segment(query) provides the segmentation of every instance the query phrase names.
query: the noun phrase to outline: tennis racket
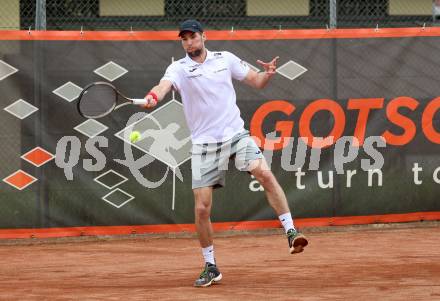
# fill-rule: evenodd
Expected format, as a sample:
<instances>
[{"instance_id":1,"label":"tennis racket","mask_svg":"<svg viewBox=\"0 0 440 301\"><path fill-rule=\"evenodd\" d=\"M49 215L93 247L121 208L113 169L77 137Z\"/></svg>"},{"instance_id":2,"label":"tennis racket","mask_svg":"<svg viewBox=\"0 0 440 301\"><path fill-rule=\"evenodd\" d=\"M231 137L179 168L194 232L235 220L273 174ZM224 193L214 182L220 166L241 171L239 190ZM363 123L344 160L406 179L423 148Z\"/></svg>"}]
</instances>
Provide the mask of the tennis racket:
<instances>
[{"instance_id":1,"label":"tennis racket","mask_svg":"<svg viewBox=\"0 0 440 301\"><path fill-rule=\"evenodd\" d=\"M105 82L95 82L85 87L80 94L77 104L78 111L80 115L86 118L95 119L101 118L122 107L130 104L139 105L146 105L147 101L145 98L137 99L128 98L116 89L116 87L109 83Z\"/></svg>"}]
</instances>

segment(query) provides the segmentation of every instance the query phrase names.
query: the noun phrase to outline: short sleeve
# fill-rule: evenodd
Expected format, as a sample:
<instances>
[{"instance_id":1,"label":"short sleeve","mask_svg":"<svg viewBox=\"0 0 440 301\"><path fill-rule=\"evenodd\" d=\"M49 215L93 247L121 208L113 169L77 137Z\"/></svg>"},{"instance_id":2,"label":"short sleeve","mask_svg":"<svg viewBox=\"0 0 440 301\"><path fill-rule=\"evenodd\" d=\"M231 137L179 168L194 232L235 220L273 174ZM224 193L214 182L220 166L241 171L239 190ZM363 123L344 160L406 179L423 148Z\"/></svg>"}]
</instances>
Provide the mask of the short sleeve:
<instances>
[{"instance_id":1,"label":"short sleeve","mask_svg":"<svg viewBox=\"0 0 440 301\"><path fill-rule=\"evenodd\" d=\"M227 57L229 64L231 72L232 77L237 80L241 80L240 81L245 79L250 69L250 68L247 63L242 60L233 54L229 52L225 52L225 57Z\"/></svg>"},{"instance_id":2,"label":"short sleeve","mask_svg":"<svg viewBox=\"0 0 440 301\"><path fill-rule=\"evenodd\" d=\"M178 64L174 63L167 67L165 74L161 79L162 80L167 80L171 82L176 90L179 90L180 84L180 76L178 70L179 70L177 65Z\"/></svg>"}]
</instances>

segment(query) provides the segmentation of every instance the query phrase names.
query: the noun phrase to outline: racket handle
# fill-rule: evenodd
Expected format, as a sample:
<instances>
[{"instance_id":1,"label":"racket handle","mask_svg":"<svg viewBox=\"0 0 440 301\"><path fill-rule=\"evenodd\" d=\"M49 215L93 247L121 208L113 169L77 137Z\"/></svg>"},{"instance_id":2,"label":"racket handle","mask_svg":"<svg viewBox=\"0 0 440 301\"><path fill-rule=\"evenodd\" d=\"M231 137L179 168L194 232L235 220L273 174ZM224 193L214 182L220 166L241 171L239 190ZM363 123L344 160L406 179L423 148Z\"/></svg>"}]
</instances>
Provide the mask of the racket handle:
<instances>
[{"instance_id":1,"label":"racket handle","mask_svg":"<svg viewBox=\"0 0 440 301\"><path fill-rule=\"evenodd\" d=\"M131 99L133 103L133 104L138 105L143 105L143 106L147 104L147 100L144 98L142 99Z\"/></svg>"}]
</instances>

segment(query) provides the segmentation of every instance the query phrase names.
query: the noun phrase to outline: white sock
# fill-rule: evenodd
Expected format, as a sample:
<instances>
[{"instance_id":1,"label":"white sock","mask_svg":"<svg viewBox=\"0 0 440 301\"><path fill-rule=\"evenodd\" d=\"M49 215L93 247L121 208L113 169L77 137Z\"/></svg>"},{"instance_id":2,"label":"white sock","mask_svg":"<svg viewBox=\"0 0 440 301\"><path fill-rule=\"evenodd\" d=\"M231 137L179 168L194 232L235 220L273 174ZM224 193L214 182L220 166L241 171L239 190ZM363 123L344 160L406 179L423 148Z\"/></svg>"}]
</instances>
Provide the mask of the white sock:
<instances>
[{"instance_id":1,"label":"white sock","mask_svg":"<svg viewBox=\"0 0 440 301\"><path fill-rule=\"evenodd\" d=\"M293 220L290 212L288 212L279 216L279 219L284 228L286 233L287 233L287 231L291 229L295 229L294 225L293 224Z\"/></svg>"},{"instance_id":2,"label":"white sock","mask_svg":"<svg viewBox=\"0 0 440 301\"><path fill-rule=\"evenodd\" d=\"M205 248L202 248L202 251L205 262L208 263L215 264L214 253L214 249L213 245L211 245Z\"/></svg>"}]
</instances>

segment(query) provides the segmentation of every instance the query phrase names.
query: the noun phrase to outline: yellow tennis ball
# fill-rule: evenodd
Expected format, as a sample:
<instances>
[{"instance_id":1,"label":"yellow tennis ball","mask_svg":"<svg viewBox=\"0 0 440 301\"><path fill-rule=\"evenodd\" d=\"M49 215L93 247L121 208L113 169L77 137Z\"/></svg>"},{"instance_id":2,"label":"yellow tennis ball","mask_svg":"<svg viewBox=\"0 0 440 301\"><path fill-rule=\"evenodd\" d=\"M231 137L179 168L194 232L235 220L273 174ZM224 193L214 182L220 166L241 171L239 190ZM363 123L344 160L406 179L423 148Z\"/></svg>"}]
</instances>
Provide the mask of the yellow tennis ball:
<instances>
[{"instance_id":1,"label":"yellow tennis ball","mask_svg":"<svg viewBox=\"0 0 440 301\"><path fill-rule=\"evenodd\" d=\"M133 143L137 142L140 138L141 137L141 133L138 131L133 131L132 133L131 131L129 138L132 143Z\"/></svg>"}]
</instances>

